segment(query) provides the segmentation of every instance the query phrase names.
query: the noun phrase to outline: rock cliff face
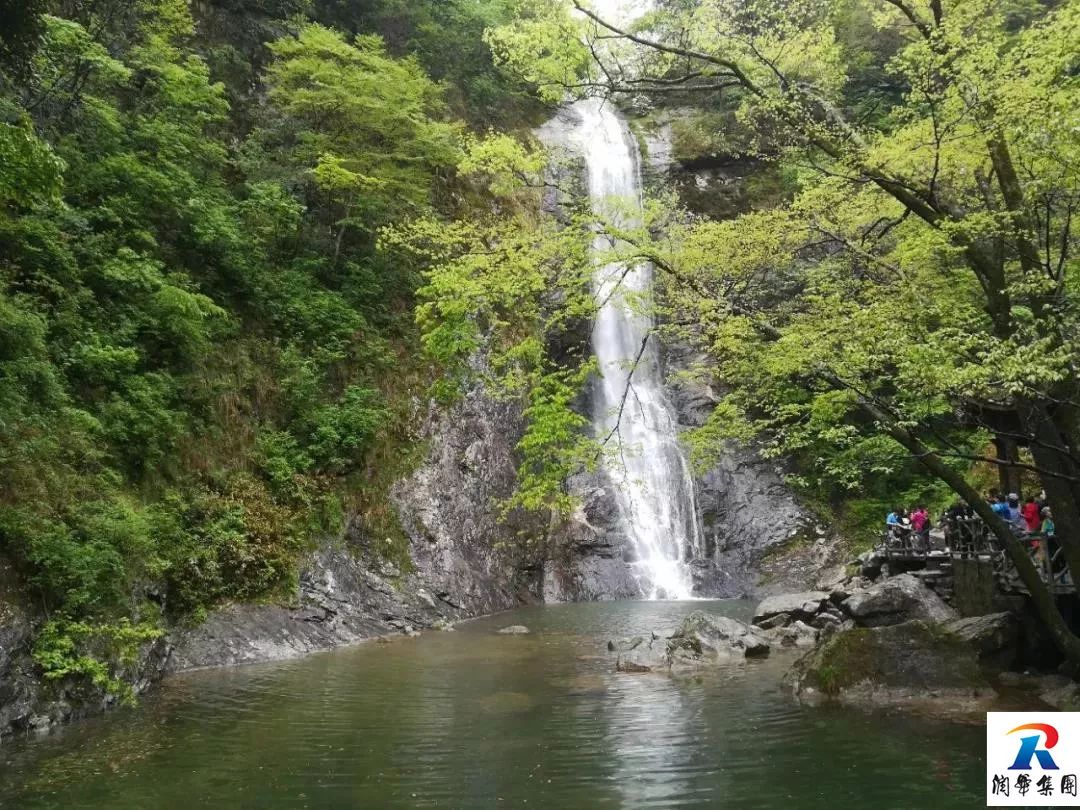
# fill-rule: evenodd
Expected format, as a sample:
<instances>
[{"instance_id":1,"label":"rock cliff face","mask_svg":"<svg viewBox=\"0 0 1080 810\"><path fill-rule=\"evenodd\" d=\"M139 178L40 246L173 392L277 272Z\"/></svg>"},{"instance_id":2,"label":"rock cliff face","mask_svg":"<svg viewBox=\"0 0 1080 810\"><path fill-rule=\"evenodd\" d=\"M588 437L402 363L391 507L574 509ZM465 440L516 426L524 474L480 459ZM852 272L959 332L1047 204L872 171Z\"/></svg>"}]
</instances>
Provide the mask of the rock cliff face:
<instances>
[{"instance_id":1,"label":"rock cliff face","mask_svg":"<svg viewBox=\"0 0 1080 810\"><path fill-rule=\"evenodd\" d=\"M724 449L715 467L695 476L697 504L705 539L705 558L696 562L696 585L702 595L747 596L758 593L759 565L763 557L798 534L810 531L809 521L783 480L779 465L761 458L754 448L731 444ZM648 185L657 189L674 189L687 209L721 219L736 216L754 205L748 183L759 167L747 159L720 155L680 163L674 156L670 123L644 130L641 135L647 158L643 167ZM705 358L685 345L668 345L662 355L668 381L668 394L683 430L702 426L719 402L722 391L707 380L690 379L684 372L698 367Z\"/></svg>"},{"instance_id":2,"label":"rock cliff face","mask_svg":"<svg viewBox=\"0 0 1080 810\"><path fill-rule=\"evenodd\" d=\"M12 728L24 718L32 714L36 681L33 663L29 655L29 645L43 618L32 609L30 595L23 589L18 578L6 561L0 558L0 735Z\"/></svg>"},{"instance_id":3,"label":"rock cliff face","mask_svg":"<svg viewBox=\"0 0 1080 810\"><path fill-rule=\"evenodd\" d=\"M84 681L68 681L44 684L32 656L34 638L48 620L18 575L4 559L0 557L0 738L13 732L43 730L60 723L99 713L115 703L117 699L105 695ZM131 685L136 693L141 692L160 677L168 656L168 643L162 639L143 645L135 660L124 665L119 677Z\"/></svg>"},{"instance_id":4,"label":"rock cliff face","mask_svg":"<svg viewBox=\"0 0 1080 810\"><path fill-rule=\"evenodd\" d=\"M146 646L138 661L123 674L138 694L167 673L197 668L284 659L394 633L406 633L512 607L540 599L539 545L548 526L534 517L515 513L500 522L496 503L511 493L514 482L514 445L521 432L520 414L514 407L473 393L445 414L431 407L416 440L428 443L427 459L412 475L395 485L392 496L405 535L412 564L405 571L379 554L379 539L355 519L342 538L332 539L302 562L297 590L291 604L232 604L215 610L197 627L174 627L165 638ZM44 618L13 573L0 562L0 735L43 729L107 708L110 701L79 683L43 683L31 656L31 643Z\"/></svg>"},{"instance_id":5,"label":"rock cliff face","mask_svg":"<svg viewBox=\"0 0 1080 810\"><path fill-rule=\"evenodd\" d=\"M511 494L515 480L514 444L521 431L520 414L512 404L495 402L475 391L444 414L430 407L417 439L428 444L427 458L414 473L394 486L391 496L407 539L411 565L408 571L382 559L378 545L384 541L355 520L343 540L313 553L302 572L296 606L235 605L216 611L198 628L175 635L169 670L288 658L394 632L406 632L502 610L540 598L536 541L542 540L546 526L527 514L513 513L504 521L499 520L498 502Z\"/></svg>"},{"instance_id":6,"label":"rock cliff face","mask_svg":"<svg viewBox=\"0 0 1080 810\"><path fill-rule=\"evenodd\" d=\"M548 540L548 554L544 563L543 596L545 602L601 601L642 598L642 591L632 571L633 553L629 539L621 528L612 484L605 473L599 473L577 476L568 486L580 498L580 506L568 520L552 528Z\"/></svg>"},{"instance_id":7,"label":"rock cliff face","mask_svg":"<svg viewBox=\"0 0 1080 810\"><path fill-rule=\"evenodd\" d=\"M548 528L546 519L517 510L502 519L500 503L513 493L516 483L516 445L524 430L520 408L512 402L495 402L476 391L445 416L432 409L424 432L431 448L426 462L411 476L394 487L393 498L401 524L410 540L410 553L417 574L437 596L474 615L506 609L518 603L538 599L543 542Z\"/></svg>"},{"instance_id":8,"label":"rock cliff face","mask_svg":"<svg viewBox=\"0 0 1080 810\"><path fill-rule=\"evenodd\" d=\"M699 588L703 594L727 597L754 595L757 591L759 563L764 555L806 529L807 520L793 495L783 482L780 470L773 464L761 458L753 448L731 444L724 448L715 467L695 476L696 498L704 534L706 557L698 562ZM665 353L665 364L669 373L669 394L682 429L701 427L719 402L720 392L706 381L688 379L685 375L676 376L674 372L694 367L701 360L685 347L673 345Z\"/></svg>"}]
</instances>

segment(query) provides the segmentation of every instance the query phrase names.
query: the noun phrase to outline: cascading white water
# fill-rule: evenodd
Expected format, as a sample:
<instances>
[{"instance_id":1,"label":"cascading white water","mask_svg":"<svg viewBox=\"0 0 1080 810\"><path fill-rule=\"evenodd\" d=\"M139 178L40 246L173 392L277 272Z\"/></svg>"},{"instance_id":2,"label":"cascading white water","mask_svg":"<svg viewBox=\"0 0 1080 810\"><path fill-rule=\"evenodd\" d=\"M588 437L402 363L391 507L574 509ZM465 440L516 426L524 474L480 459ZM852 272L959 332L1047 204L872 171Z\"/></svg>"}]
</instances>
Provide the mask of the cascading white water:
<instances>
[{"instance_id":1,"label":"cascading white water","mask_svg":"<svg viewBox=\"0 0 1080 810\"><path fill-rule=\"evenodd\" d=\"M650 598L686 599L693 595L688 559L701 554L701 536L689 467L678 442L673 411L663 391L651 316L646 313L654 272L649 264L604 263L601 255L613 249L607 237L598 237L594 249L601 258L594 280L594 293L602 304L594 325L592 343L602 376L596 387L594 425L599 438L607 440L607 471L616 490L620 520L636 551L635 572L643 593ZM598 99L585 99L572 105L579 123L572 134L587 165L590 195L596 212L629 228L641 223L641 184L637 146L627 125L610 104Z\"/></svg>"}]
</instances>

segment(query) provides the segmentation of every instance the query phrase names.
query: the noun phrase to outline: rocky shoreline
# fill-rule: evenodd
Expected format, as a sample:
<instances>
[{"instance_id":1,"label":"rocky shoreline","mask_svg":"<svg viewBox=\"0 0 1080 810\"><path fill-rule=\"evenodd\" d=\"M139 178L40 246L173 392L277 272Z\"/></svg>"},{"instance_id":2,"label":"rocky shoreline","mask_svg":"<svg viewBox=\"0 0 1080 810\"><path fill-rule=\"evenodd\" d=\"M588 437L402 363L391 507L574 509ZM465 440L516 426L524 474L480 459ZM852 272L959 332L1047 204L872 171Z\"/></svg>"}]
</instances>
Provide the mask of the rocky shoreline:
<instances>
[{"instance_id":1,"label":"rocky shoreline","mask_svg":"<svg viewBox=\"0 0 1080 810\"><path fill-rule=\"evenodd\" d=\"M388 560L382 546L390 543L354 517L343 536L331 539L301 561L294 594L273 604L223 604L195 625L170 625L162 638L143 645L136 660L113 671L137 696L167 675L188 670L287 659L392 634L399 634L499 611L539 600L541 567L537 562L537 549L521 546L520 534L543 538L546 528L517 513L502 521L492 504L509 495L515 483L514 437L521 434L521 417L517 408L474 392L446 413L431 406L419 424L417 440L429 444L425 463L394 487L391 497L407 543L408 570ZM19 575L0 560L0 737L43 730L109 709L118 700L76 677L46 682L32 657L33 641L48 619Z\"/></svg>"},{"instance_id":2,"label":"rocky shoreline","mask_svg":"<svg viewBox=\"0 0 1080 810\"><path fill-rule=\"evenodd\" d=\"M784 681L797 700L810 705L829 703L866 709L898 709L958 720L980 720L982 713L1004 701L1067 711L1080 705L1080 688L1065 664L1054 670L1057 653L1032 620L1024 599L995 598L992 612L964 616L921 579L909 573L890 576L876 567L871 555L865 555L855 568L861 573L835 581L831 590L779 596L764 600L755 612L754 626L783 627L799 624L815 628L819 636L812 650L794 664Z\"/></svg>"},{"instance_id":3,"label":"rocky shoreline","mask_svg":"<svg viewBox=\"0 0 1080 810\"><path fill-rule=\"evenodd\" d=\"M402 575L393 566L383 565L379 573L345 548L321 550L310 557L302 573L294 606L237 604L220 607L197 626L172 628L163 638L144 645L137 660L119 674L137 696L168 675L198 669L285 660L392 635L404 635L517 606L523 596L503 587L482 593L451 593L439 590L421 572ZM28 650L41 619L24 610L16 616L11 608L0 632L0 736L38 732L110 709L118 700L78 681L43 683Z\"/></svg>"},{"instance_id":4,"label":"rocky shoreline","mask_svg":"<svg viewBox=\"0 0 1080 810\"><path fill-rule=\"evenodd\" d=\"M802 705L834 704L862 710L911 712L959 722L980 721L983 713L1007 702L1014 709L1018 704L1069 711L1080 706L1080 685L1065 673L1015 672L1024 662L1025 621L1020 607L977 616L962 616L916 576L902 574L871 581L858 575L837 580L831 589L774 595L759 602L750 624L698 611L688 614L677 628L653 629L634 637L609 641L608 649L615 672L630 674L656 673L677 676L778 653L791 656L783 686Z\"/></svg>"},{"instance_id":5,"label":"rocky shoreline","mask_svg":"<svg viewBox=\"0 0 1080 810\"><path fill-rule=\"evenodd\" d=\"M713 667L779 655L791 658L783 683L795 700L807 705L835 704L856 709L910 711L958 721L972 720L999 703L1003 692L1031 703L1068 711L1080 706L1080 686L1065 674L1013 671L1022 662L1023 618L1014 610L964 618L915 576L904 574L870 580L857 576L837 580L830 589L772 595L759 602L749 623L693 610L675 627L651 628L634 637L610 640L607 647L614 671L624 674L694 675ZM451 629L456 622L535 601L528 591L514 592L504 588L456 596L433 587L420 571L404 575L387 563L377 572L346 549L325 549L313 555L301 579L296 605L234 605L221 608L197 627L177 629L145 647L138 661L124 674L136 693L145 691L166 675L195 669L282 660L390 636L415 635L425 629ZM26 654L0 656L0 666L7 671L0 724L9 734L36 732L111 708L116 700L92 693L76 683L43 689ZM13 627L29 634L33 625L6 614L0 650L11 649ZM513 625L500 631L506 634L529 632Z\"/></svg>"}]
</instances>

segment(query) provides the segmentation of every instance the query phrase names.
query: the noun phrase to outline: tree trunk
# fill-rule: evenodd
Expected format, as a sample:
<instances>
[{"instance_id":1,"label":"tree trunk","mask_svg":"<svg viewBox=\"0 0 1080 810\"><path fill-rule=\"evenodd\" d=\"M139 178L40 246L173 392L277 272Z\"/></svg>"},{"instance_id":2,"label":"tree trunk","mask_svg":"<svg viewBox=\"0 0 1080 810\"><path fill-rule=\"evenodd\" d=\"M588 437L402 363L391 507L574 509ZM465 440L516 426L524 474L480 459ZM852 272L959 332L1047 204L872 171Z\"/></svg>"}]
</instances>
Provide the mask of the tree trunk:
<instances>
[{"instance_id":1,"label":"tree trunk","mask_svg":"<svg viewBox=\"0 0 1080 810\"><path fill-rule=\"evenodd\" d=\"M1080 477L1080 472L1060 431L1045 407L1032 404L1023 415L1034 440L1031 446L1032 457L1038 469L1045 471L1040 477L1048 502L1052 509L1057 530L1055 541L1061 546L1074 582L1080 583L1080 527L1080 501L1077 483L1073 479Z\"/></svg>"},{"instance_id":2,"label":"tree trunk","mask_svg":"<svg viewBox=\"0 0 1080 810\"><path fill-rule=\"evenodd\" d=\"M1000 492L1004 495L1012 492L1022 496L1020 469L1015 465L1019 460L1018 444L1014 438L998 435L994 440L998 459L1007 463L998 466Z\"/></svg>"}]
</instances>

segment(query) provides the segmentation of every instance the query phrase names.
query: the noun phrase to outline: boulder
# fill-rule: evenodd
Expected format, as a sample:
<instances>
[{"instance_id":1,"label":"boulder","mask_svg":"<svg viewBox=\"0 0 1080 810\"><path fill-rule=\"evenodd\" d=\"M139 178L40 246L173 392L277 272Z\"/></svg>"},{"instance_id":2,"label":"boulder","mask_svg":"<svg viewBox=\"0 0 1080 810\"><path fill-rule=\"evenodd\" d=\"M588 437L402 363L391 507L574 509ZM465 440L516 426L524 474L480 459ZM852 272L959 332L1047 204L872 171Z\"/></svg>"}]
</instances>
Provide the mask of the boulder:
<instances>
[{"instance_id":1,"label":"boulder","mask_svg":"<svg viewBox=\"0 0 1080 810\"><path fill-rule=\"evenodd\" d=\"M730 617L716 616L696 611L686 617L670 641L688 640L703 656L716 657L727 655L733 652L740 653L745 657L759 657L768 656L770 643L752 628L741 622Z\"/></svg>"},{"instance_id":2,"label":"boulder","mask_svg":"<svg viewBox=\"0 0 1080 810\"><path fill-rule=\"evenodd\" d=\"M834 588L830 593L830 600L833 605L839 605L854 593L869 589L874 584L871 580L861 576L850 578L842 587Z\"/></svg>"},{"instance_id":3,"label":"boulder","mask_svg":"<svg viewBox=\"0 0 1080 810\"><path fill-rule=\"evenodd\" d=\"M813 646L819 638L819 630L797 620L788 626L773 628L765 633L767 639L783 647L806 647Z\"/></svg>"},{"instance_id":4,"label":"boulder","mask_svg":"<svg viewBox=\"0 0 1080 810\"><path fill-rule=\"evenodd\" d=\"M916 620L932 623L943 623L957 619L959 615L922 582L909 574L903 574L880 582L867 589L854 593L841 603L842 609L860 625L866 627L878 627L900 624L907 621Z\"/></svg>"},{"instance_id":5,"label":"boulder","mask_svg":"<svg viewBox=\"0 0 1080 810\"><path fill-rule=\"evenodd\" d=\"M871 580L878 578L881 574L886 562L886 556L876 549L865 552L858 557L856 563L859 568L859 572L861 576Z\"/></svg>"},{"instance_id":6,"label":"boulder","mask_svg":"<svg viewBox=\"0 0 1080 810\"><path fill-rule=\"evenodd\" d=\"M833 632L794 665L785 678L785 683L803 703L831 702L866 708L901 708L930 712L938 716L968 717L987 708L996 696L982 672L975 651L969 643L939 627L918 620L900 624Z\"/></svg>"},{"instance_id":7,"label":"boulder","mask_svg":"<svg viewBox=\"0 0 1080 810\"><path fill-rule=\"evenodd\" d=\"M823 629L827 626L839 626L843 623L844 619L843 615L836 609L829 608L821 611L810 623L813 628L819 629Z\"/></svg>"},{"instance_id":8,"label":"boulder","mask_svg":"<svg viewBox=\"0 0 1080 810\"><path fill-rule=\"evenodd\" d=\"M769 630L774 628L783 627L791 623L793 617L788 613L780 613L757 621L754 626L764 630Z\"/></svg>"},{"instance_id":9,"label":"boulder","mask_svg":"<svg viewBox=\"0 0 1080 810\"><path fill-rule=\"evenodd\" d=\"M631 674L641 674L653 671L653 667L647 665L639 664L630 659L624 660L621 657L616 663L616 671Z\"/></svg>"},{"instance_id":10,"label":"boulder","mask_svg":"<svg viewBox=\"0 0 1080 810\"><path fill-rule=\"evenodd\" d=\"M769 642L765 639L759 636L749 634L742 639L743 645L743 653L746 658L758 658L767 657L771 650Z\"/></svg>"},{"instance_id":11,"label":"boulder","mask_svg":"<svg viewBox=\"0 0 1080 810\"><path fill-rule=\"evenodd\" d=\"M711 615L699 611L688 615L674 632L652 633L623 640L612 640L607 643L608 651L616 654L615 670L619 672L630 673L699 669L734 660L767 656L771 648L769 640L758 630L732 618Z\"/></svg>"},{"instance_id":12,"label":"boulder","mask_svg":"<svg viewBox=\"0 0 1080 810\"><path fill-rule=\"evenodd\" d=\"M1065 684L1040 690L1038 695L1041 700L1059 711L1066 712L1075 712L1080 711L1080 684L1070 682Z\"/></svg>"},{"instance_id":13,"label":"boulder","mask_svg":"<svg viewBox=\"0 0 1080 810\"><path fill-rule=\"evenodd\" d=\"M629 640L618 642L609 642L608 648L617 652L616 664L615 668L617 672L630 673L645 673L655 671L664 671L670 669L670 661L668 655L668 641L653 635L649 639L639 636Z\"/></svg>"},{"instance_id":14,"label":"boulder","mask_svg":"<svg viewBox=\"0 0 1080 810\"><path fill-rule=\"evenodd\" d=\"M786 614L792 619L810 619L819 611L829 598L829 593L822 591L811 591L808 592L785 594L768 597L760 603L755 611L752 623L761 626L773 617Z\"/></svg>"},{"instance_id":15,"label":"boulder","mask_svg":"<svg viewBox=\"0 0 1080 810\"><path fill-rule=\"evenodd\" d=\"M815 579L813 585L816 590L822 591L830 594L837 590L842 590L850 578L848 574L848 566L844 565L835 565L822 570Z\"/></svg>"},{"instance_id":16,"label":"boulder","mask_svg":"<svg viewBox=\"0 0 1080 810\"><path fill-rule=\"evenodd\" d=\"M520 625L509 626L504 627L496 631L498 634L507 635L522 635L531 633L526 626Z\"/></svg>"},{"instance_id":17,"label":"boulder","mask_svg":"<svg viewBox=\"0 0 1080 810\"><path fill-rule=\"evenodd\" d=\"M1009 664L1015 656L1015 648L1018 638L1018 621L1012 613L1002 612L987 615L955 619L945 624L944 629L973 646L977 653L984 661L992 659L1003 667Z\"/></svg>"}]
</instances>

